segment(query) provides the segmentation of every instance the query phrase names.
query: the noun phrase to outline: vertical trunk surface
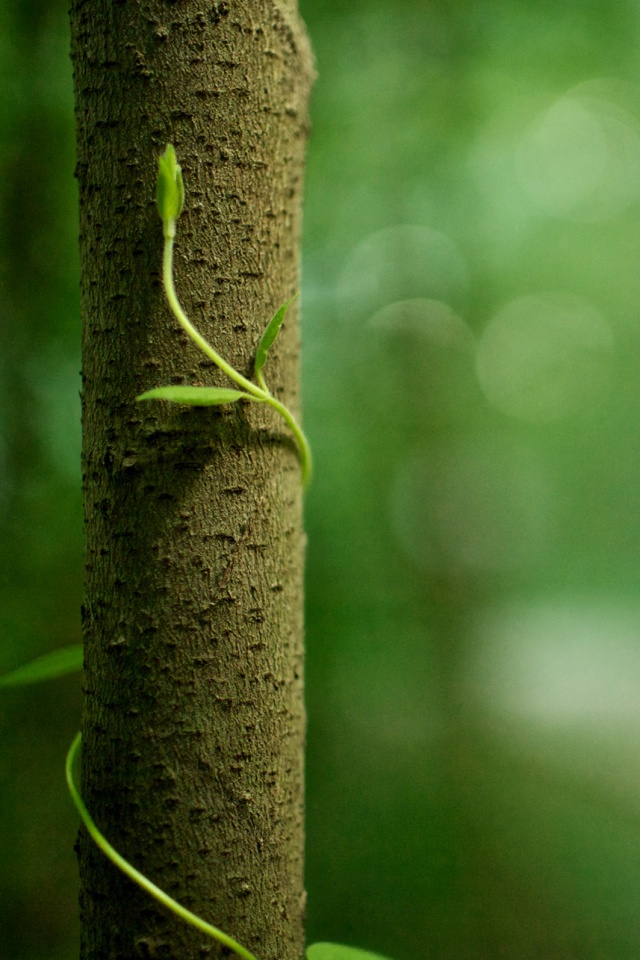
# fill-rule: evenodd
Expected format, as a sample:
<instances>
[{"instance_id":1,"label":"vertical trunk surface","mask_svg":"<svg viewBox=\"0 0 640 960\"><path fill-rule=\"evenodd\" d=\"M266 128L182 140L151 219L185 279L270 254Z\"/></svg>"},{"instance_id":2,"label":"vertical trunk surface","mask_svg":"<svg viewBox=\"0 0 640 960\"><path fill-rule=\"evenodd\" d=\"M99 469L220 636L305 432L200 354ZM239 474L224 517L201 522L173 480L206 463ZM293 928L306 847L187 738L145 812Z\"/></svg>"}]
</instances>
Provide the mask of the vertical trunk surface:
<instances>
[{"instance_id":1,"label":"vertical trunk surface","mask_svg":"<svg viewBox=\"0 0 640 960\"><path fill-rule=\"evenodd\" d=\"M182 334L166 306L160 281L163 231L153 203L157 156L173 141L186 183L187 205L178 223L175 257L176 288L191 319L237 369L249 376L256 345L269 316L297 290L303 156L307 130L307 100L312 74L310 51L294 0L71 0L72 50L76 91L83 303L83 407L86 540L86 681L82 791L93 817L118 850L172 896L241 941L262 960L299 960L303 947L303 838L302 567L301 482L296 448L278 414L260 404L200 409L134 401L145 388L173 383L231 385ZM194 959L228 952L167 913L131 884L81 835L82 956L85 960ZM296 411L298 403L298 342L294 304L265 372L272 391Z\"/></svg>"}]
</instances>

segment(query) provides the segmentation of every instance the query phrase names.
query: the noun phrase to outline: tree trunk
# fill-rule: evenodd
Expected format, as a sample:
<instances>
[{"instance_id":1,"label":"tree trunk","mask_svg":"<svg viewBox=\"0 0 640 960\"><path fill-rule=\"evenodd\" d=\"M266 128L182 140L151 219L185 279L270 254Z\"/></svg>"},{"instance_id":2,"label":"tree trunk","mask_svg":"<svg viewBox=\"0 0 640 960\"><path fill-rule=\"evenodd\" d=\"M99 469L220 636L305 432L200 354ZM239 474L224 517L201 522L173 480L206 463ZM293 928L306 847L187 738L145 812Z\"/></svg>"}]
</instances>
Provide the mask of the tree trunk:
<instances>
[{"instance_id":1,"label":"tree trunk","mask_svg":"<svg viewBox=\"0 0 640 960\"><path fill-rule=\"evenodd\" d=\"M261 403L197 409L156 402L137 405L135 396L154 386L187 382L233 387L183 334L166 305L160 281L163 230L153 202L158 155L172 141L184 174L187 205L177 224L175 270L177 290L192 321L236 368L250 377L255 347L271 314L297 290L302 175L312 63L295 0L127 0L71 0L71 19L77 122L83 312L83 446L86 537L86 694L83 721L83 795L99 828L121 853L174 898L237 939L263 960L300 960L303 948L303 870L302 533L300 471L296 447L279 415ZM193 959L227 952L159 907L115 869L82 832L79 840L83 960ZM272 392L296 411L298 404L298 339L294 304L265 371Z\"/></svg>"}]
</instances>

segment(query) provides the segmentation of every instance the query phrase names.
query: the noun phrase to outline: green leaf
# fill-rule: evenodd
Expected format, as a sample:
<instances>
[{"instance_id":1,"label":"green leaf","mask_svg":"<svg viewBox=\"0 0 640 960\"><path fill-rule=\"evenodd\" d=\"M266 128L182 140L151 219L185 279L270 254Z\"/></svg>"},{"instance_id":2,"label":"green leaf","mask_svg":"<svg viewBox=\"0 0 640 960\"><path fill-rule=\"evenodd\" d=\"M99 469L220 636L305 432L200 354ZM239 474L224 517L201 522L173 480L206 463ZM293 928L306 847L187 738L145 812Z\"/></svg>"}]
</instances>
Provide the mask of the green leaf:
<instances>
[{"instance_id":1,"label":"green leaf","mask_svg":"<svg viewBox=\"0 0 640 960\"><path fill-rule=\"evenodd\" d=\"M381 955L344 945L325 942L321 942L313 944L308 947L306 952L308 960L388 960Z\"/></svg>"},{"instance_id":2,"label":"green leaf","mask_svg":"<svg viewBox=\"0 0 640 960\"><path fill-rule=\"evenodd\" d=\"M300 295L297 292L293 297L280 307L269 323L264 332L256 352L255 365L255 373L258 374L262 369L267 359L267 355L268 351L274 342L278 334L283 322L287 311L292 302Z\"/></svg>"},{"instance_id":3,"label":"green leaf","mask_svg":"<svg viewBox=\"0 0 640 960\"><path fill-rule=\"evenodd\" d=\"M139 401L157 399L194 406L210 406L236 402L241 399L252 399L248 394L233 389L190 386L169 386L157 388L147 391L135 398Z\"/></svg>"},{"instance_id":4,"label":"green leaf","mask_svg":"<svg viewBox=\"0 0 640 960\"><path fill-rule=\"evenodd\" d=\"M181 168L177 161L175 150L172 144L168 144L163 155L158 160L158 172L156 188L156 202L159 215L164 222L175 221L182 211L184 204L184 187Z\"/></svg>"},{"instance_id":5,"label":"green leaf","mask_svg":"<svg viewBox=\"0 0 640 960\"><path fill-rule=\"evenodd\" d=\"M7 674L0 677L0 687L19 686L54 678L82 670L83 666L83 649L82 644L75 644L51 652L37 658Z\"/></svg>"}]
</instances>

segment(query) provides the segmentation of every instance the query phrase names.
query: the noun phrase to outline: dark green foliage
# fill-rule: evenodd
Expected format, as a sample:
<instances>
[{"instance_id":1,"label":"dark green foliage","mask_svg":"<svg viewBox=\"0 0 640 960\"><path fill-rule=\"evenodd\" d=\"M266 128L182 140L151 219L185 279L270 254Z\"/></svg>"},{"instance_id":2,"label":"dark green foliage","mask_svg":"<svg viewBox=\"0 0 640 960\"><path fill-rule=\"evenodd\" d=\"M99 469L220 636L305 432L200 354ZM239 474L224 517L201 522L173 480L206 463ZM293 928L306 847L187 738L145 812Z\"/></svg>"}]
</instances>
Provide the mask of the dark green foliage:
<instances>
[{"instance_id":1,"label":"dark green foliage","mask_svg":"<svg viewBox=\"0 0 640 960\"><path fill-rule=\"evenodd\" d=\"M37 658L0 677L0 687L6 687L21 686L48 680L75 673L82 669L83 655L83 649L81 643L56 650Z\"/></svg>"}]
</instances>

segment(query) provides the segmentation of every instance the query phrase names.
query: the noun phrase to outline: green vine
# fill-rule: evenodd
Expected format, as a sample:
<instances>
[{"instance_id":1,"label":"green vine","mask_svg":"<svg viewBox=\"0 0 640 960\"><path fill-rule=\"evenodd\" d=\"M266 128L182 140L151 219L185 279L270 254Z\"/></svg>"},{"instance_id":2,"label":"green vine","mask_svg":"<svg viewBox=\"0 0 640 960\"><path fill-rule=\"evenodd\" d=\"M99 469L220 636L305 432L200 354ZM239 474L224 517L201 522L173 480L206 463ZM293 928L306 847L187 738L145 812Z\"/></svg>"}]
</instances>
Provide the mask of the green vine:
<instances>
[{"instance_id":1,"label":"green vine","mask_svg":"<svg viewBox=\"0 0 640 960\"><path fill-rule=\"evenodd\" d=\"M280 330L288 308L297 294L279 308L267 326L256 351L254 366L255 383L245 377L225 360L191 323L183 309L176 293L173 276L173 254L177 220L184 207L184 187L182 173L172 144L168 144L159 160L156 199L157 208L163 224L164 243L163 266L163 284L170 309L184 330L203 353L231 380L242 389L189 386L158 387L136 397L138 401L158 399L195 406L207 406L233 403L241 400L268 404L281 415L293 433L299 448L303 486L307 486L311 477L312 465L311 452L306 436L288 408L270 393L264 378L263 369L270 349Z\"/></svg>"},{"instance_id":2,"label":"green vine","mask_svg":"<svg viewBox=\"0 0 640 960\"><path fill-rule=\"evenodd\" d=\"M243 960L256 960L255 956L247 949L213 925L205 921L178 903L122 857L101 833L90 815L75 783L73 775L73 768L81 743L81 733L77 733L68 752L65 767L67 785L77 810L86 829L98 847L121 871L164 906L189 924L235 952Z\"/></svg>"},{"instance_id":3,"label":"green vine","mask_svg":"<svg viewBox=\"0 0 640 960\"><path fill-rule=\"evenodd\" d=\"M310 481L312 465L310 448L304 433L287 407L271 394L265 382L263 371L270 349L278 334L293 298L281 306L267 326L256 351L254 366L255 383L246 378L225 361L191 323L180 305L173 282L173 248L176 231L176 221L184 207L184 188L182 174L173 146L169 143L159 161L156 200L164 231L163 281L168 303L177 320L203 353L217 365L240 389L187 386L159 387L143 393L137 401L159 399L196 406L221 405L241 400L268 404L281 414L294 435L299 449L303 485ZM232 951L243 960L257 960L250 951L230 936L181 905L134 867L113 847L100 831L89 813L74 780L74 768L81 744L81 734L77 733L69 749L65 766L66 781L74 804L87 831L103 854L126 875L165 907L187 923ZM0 678L0 687L19 686L57 677L82 669L82 645L72 645L38 658ZM330 943L315 943L306 949L307 960L386 960L379 955L348 946Z\"/></svg>"},{"instance_id":4,"label":"green vine","mask_svg":"<svg viewBox=\"0 0 640 960\"><path fill-rule=\"evenodd\" d=\"M180 904L127 861L109 842L100 831L92 818L76 785L73 772L81 744L81 732L75 736L67 754L65 766L66 781L72 800L87 831L102 853L129 878L182 920L234 952L243 960L258 960L249 950L233 938ZM82 668L82 645L74 644L38 658L0 677L0 688L26 685L76 672ZM306 952L307 960L388 960L380 955L345 945L325 942L320 942L308 946Z\"/></svg>"}]
</instances>

